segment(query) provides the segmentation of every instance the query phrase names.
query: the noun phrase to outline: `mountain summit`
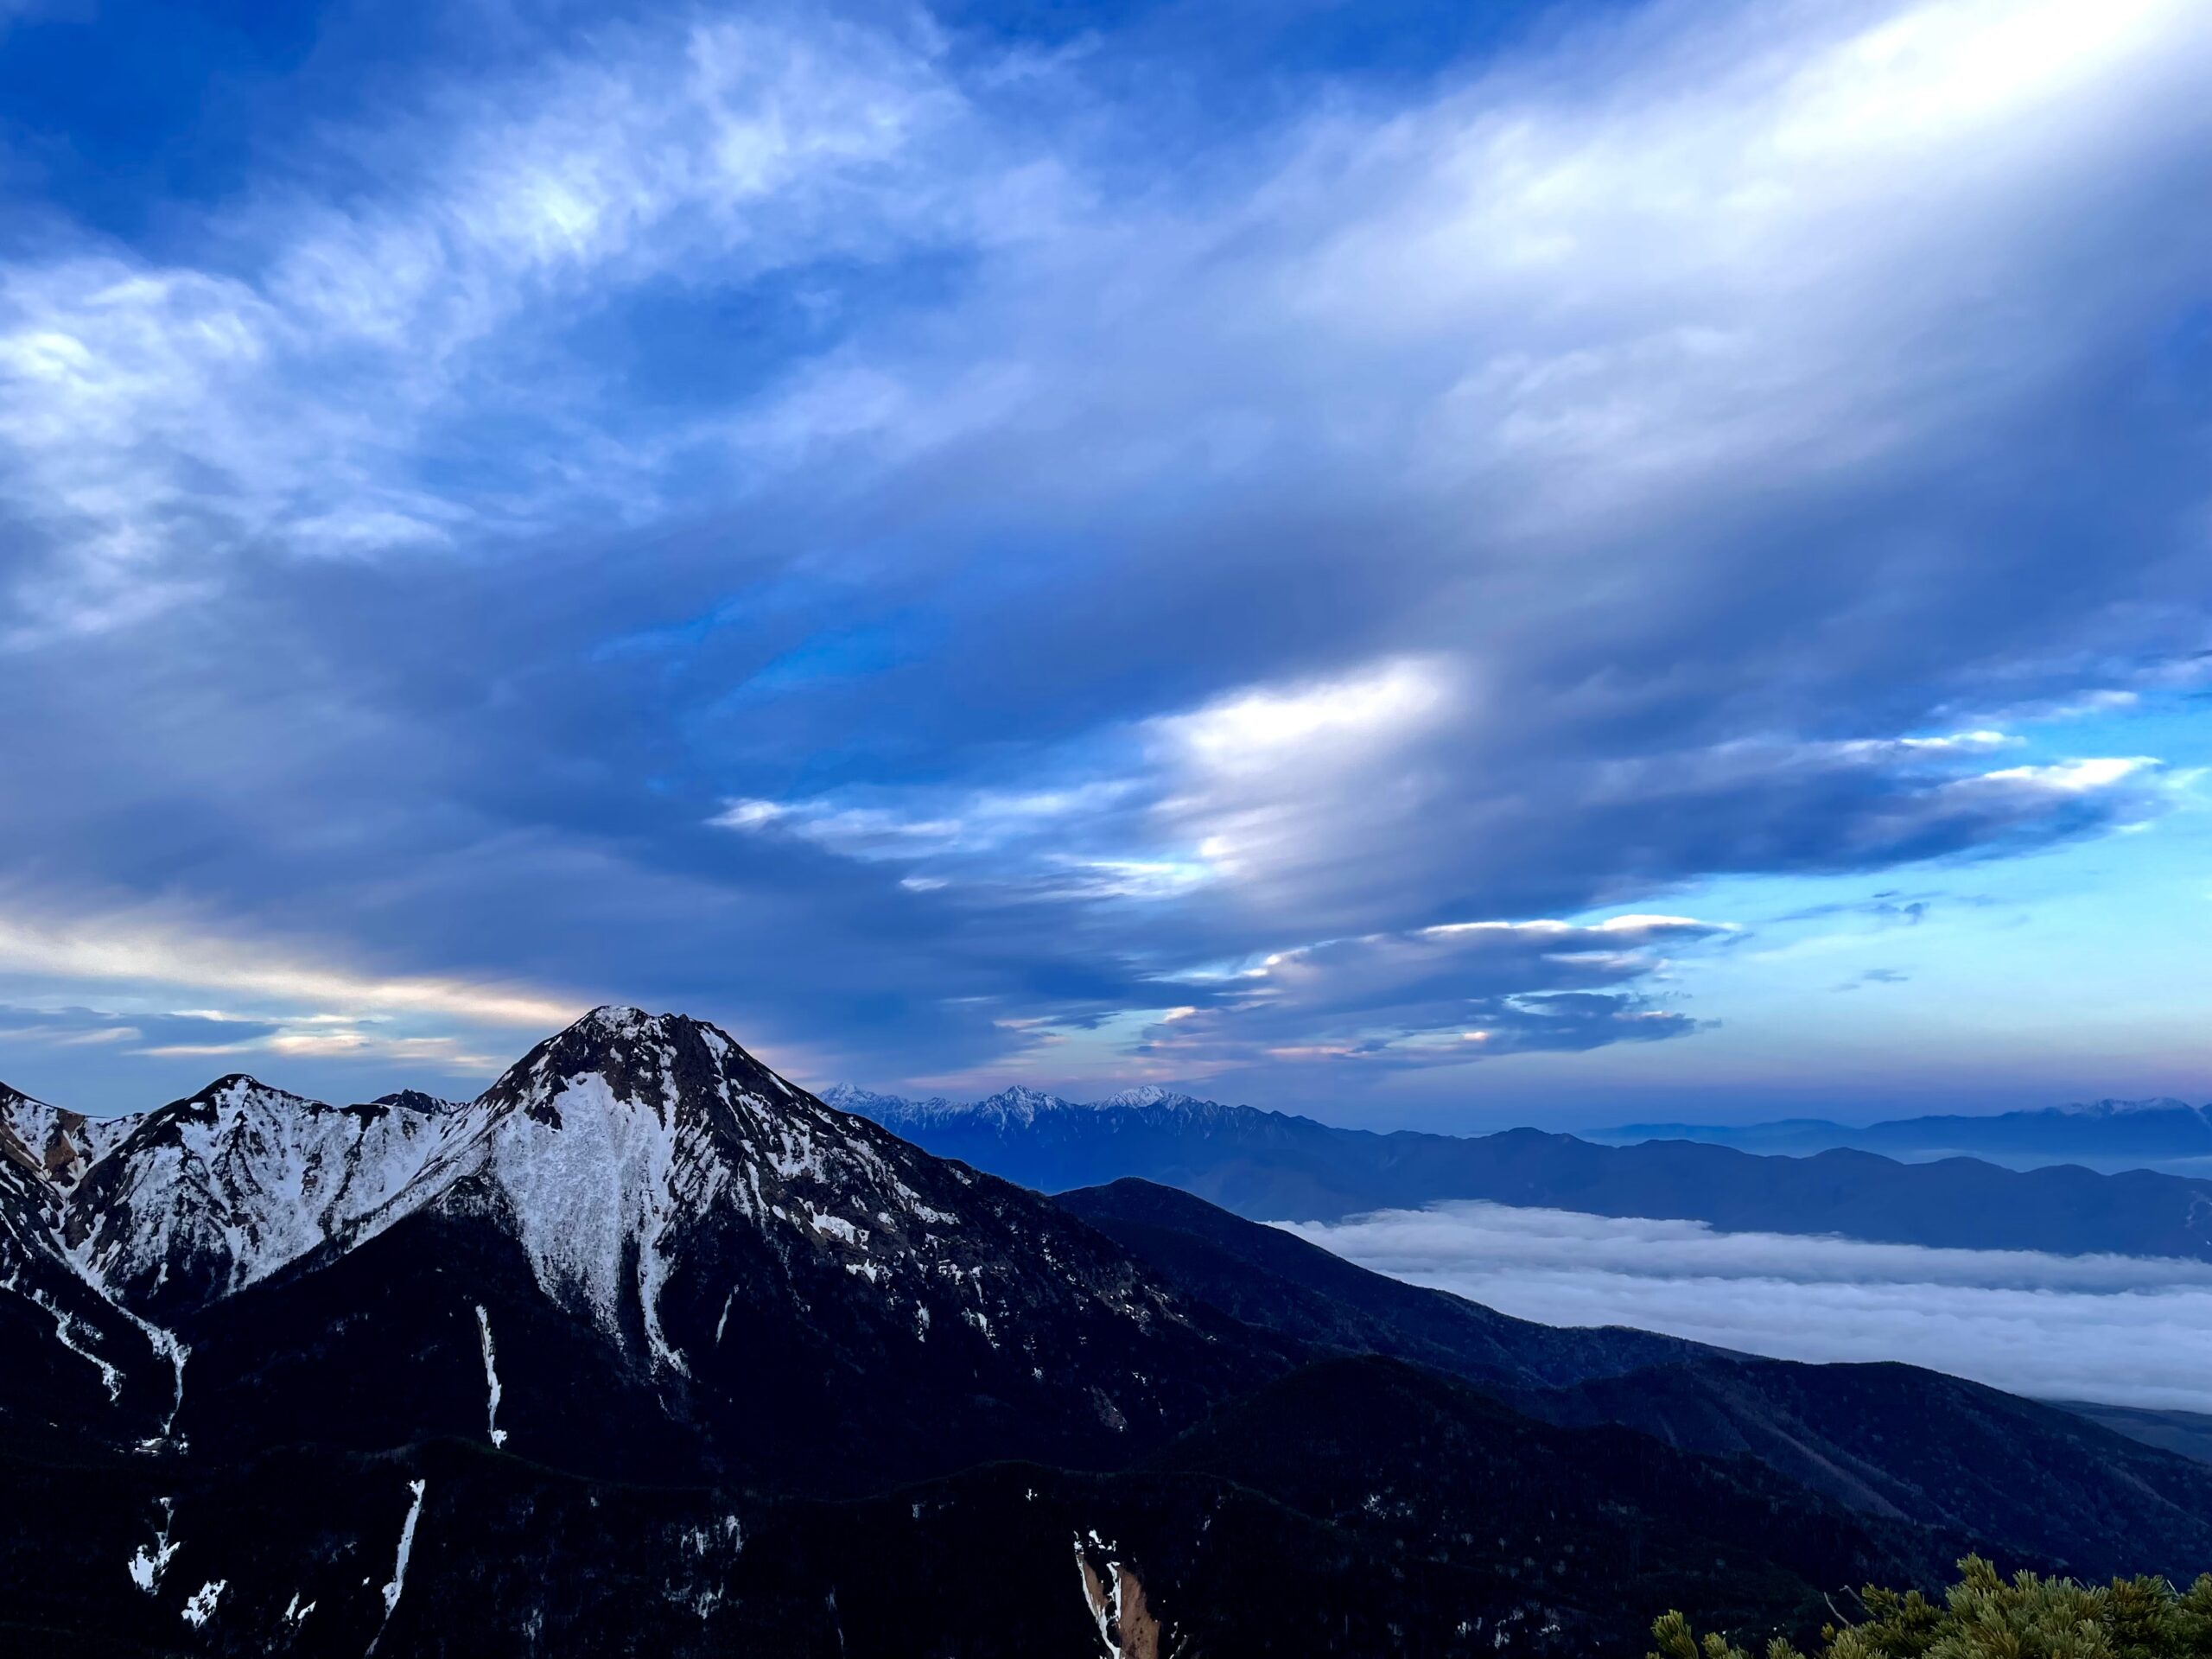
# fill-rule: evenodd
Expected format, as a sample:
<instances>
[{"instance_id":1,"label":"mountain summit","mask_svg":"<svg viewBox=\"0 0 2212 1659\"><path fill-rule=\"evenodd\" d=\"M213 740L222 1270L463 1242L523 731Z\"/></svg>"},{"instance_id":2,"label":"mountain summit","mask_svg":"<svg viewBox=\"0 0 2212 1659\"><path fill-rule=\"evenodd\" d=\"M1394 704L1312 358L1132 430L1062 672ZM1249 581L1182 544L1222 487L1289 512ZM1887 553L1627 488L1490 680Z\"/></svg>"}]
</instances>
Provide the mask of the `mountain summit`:
<instances>
[{"instance_id":1,"label":"mountain summit","mask_svg":"<svg viewBox=\"0 0 2212 1659\"><path fill-rule=\"evenodd\" d=\"M161 1319L181 1315L261 1280L351 1230L411 1179L437 1138L438 1121L431 1114L384 1104L334 1107L270 1087L243 1074L232 1074L138 1118L112 1149L92 1163L67 1198L64 1236L92 1279L133 1312Z\"/></svg>"},{"instance_id":2,"label":"mountain summit","mask_svg":"<svg viewBox=\"0 0 2212 1659\"><path fill-rule=\"evenodd\" d=\"M1226 1389L1281 1370L1275 1347L1164 1287L1090 1229L1040 1197L936 1158L782 1079L715 1027L682 1016L604 1007L532 1049L472 1104L435 1118L405 1178L378 1182L379 1201L334 1215L320 1245L210 1304L181 1329L193 1357L182 1430L213 1443L245 1443L277 1414L326 1438L335 1419L364 1446L429 1432L491 1434L529 1454L563 1451L595 1468L691 1467L778 1483L939 1472L994 1451L1082 1462L1116 1459L1166 1438ZM513 1381L563 1377L556 1389Z\"/></svg>"}]
</instances>

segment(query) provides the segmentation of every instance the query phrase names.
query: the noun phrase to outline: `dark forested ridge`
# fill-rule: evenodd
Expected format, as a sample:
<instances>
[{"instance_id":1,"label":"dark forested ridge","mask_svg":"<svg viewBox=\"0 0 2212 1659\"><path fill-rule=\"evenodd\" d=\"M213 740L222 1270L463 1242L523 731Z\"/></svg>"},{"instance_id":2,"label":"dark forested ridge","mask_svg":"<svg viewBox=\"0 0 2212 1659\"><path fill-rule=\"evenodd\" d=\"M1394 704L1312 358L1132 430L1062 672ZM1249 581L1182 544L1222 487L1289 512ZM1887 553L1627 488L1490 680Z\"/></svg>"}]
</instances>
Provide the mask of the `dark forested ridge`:
<instances>
[{"instance_id":1,"label":"dark forested ridge","mask_svg":"<svg viewBox=\"0 0 2212 1659\"><path fill-rule=\"evenodd\" d=\"M1464 1377L1531 1415L1559 1425L1627 1425L1681 1449L1720 1457L1750 1457L1853 1510L2000 1539L2088 1574L2149 1569L2190 1576L2212 1560L2212 1467L2120 1436L2069 1411L1940 1374L1891 1363L1810 1365L1745 1356L1620 1328L1562 1330L1512 1319L1441 1291L1414 1287L1355 1266L1282 1230L1247 1221L1173 1189L1128 1180L1062 1195L1060 1200L1194 1297L1215 1300L1243 1319L1323 1347L1390 1354Z\"/></svg>"}]
</instances>

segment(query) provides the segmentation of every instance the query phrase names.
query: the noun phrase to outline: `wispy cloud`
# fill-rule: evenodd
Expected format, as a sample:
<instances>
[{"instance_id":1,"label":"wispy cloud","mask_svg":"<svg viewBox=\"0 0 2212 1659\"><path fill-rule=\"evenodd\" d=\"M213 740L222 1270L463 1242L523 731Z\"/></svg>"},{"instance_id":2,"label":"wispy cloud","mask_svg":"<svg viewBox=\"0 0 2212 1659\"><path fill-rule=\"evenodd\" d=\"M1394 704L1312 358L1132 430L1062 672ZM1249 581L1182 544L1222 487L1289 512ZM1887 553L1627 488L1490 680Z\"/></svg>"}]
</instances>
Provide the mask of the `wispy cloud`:
<instances>
[{"instance_id":1,"label":"wispy cloud","mask_svg":"<svg viewBox=\"0 0 2212 1659\"><path fill-rule=\"evenodd\" d=\"M297 1007L337 1007L363 1015L407 1014L438 1015L486 1024L534 1028L558 1027L589 1005L493 982L399 976L381 976L320 962L280 945L238 942L160 914L127 913L35 920L19 913L0 913L0 972L36 976L47 980L137 987L170 987L239 991Z\"/></svg>"},{"instance_id":2,"label":"wispy cloud","mask_svg":"<svg viewBox=\"0 0 2212 1659\"><path fill-rule=\"evenodd\" d=\"M930 39L853 25L703 19L654 29L611 30L590 56L430 86L399 122L322 135L308 154L341 153L375 191L335 198L311 171L270 181L223 216L227 270L212 271L92 248L0 270L0 445L45 551L18 571L3 644L125 625L229 583L239 555L271 542L296 557L372 557L444 552L580 518L613 523L659 505L667 435L608 431L586 412L597 388L545 364L513 384L516 321L705 260L728 282L824 258L868 257L971 234L963 99L938 71ZM470 436L486 421L528 423L534 442L524 462ZM449 444L467 448L467 483L441 484L431 454Z\"/></svg>"},{"instance_id":3,"label":"wispy cloud","mask_svg":"<svg viewBox=\"0 0 2212 1659\"><path fill-rule=\"evenodd\" d=\"M1624 915L1590 925L1549 920L1442 924L1407 932L1342 939L1271 954L1251 964L1166 983L1186 1000L1144 1032L1139 1054L1192 1077L1262 1062L1359 1064L1387 1068L1465 1065L1471 1059L1530 1052L1567 1052L1685 1035L1697 1028L1693 1016L1655 1004L1650 989L1668 967L1662 951L1733 936L1731 925L1662 915Z\"/></svg>"}]
</instances>

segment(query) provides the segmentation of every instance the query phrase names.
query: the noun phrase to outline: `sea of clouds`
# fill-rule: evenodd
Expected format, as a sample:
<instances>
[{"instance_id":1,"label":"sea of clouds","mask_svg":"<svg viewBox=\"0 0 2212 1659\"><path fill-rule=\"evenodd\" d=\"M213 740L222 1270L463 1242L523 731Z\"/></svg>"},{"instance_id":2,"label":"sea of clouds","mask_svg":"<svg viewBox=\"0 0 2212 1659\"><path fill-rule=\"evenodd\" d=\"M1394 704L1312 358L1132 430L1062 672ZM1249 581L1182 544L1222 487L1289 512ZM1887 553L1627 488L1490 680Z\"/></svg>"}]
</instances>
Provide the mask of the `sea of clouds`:
<instances>
[{"instance_id":1,"label":"sea of clouds","mask_svg":"<svg viewBox=\"0 0 2212 1659\"><path fill-rule=\"evenodd\" d=\"M1509 1314L1558 1325L1630 1325L1753 1353L1806 1361L1904 1360L2034 1396L2212 1411L2212 1262L1938 1249L1831 1237L1718 1232L1701 1222L1614 1217L1465 1201L1328 1223L1284 1224L1287 1230L1369 1268L1471 1298Z\"/></svg>"}]
</instances>

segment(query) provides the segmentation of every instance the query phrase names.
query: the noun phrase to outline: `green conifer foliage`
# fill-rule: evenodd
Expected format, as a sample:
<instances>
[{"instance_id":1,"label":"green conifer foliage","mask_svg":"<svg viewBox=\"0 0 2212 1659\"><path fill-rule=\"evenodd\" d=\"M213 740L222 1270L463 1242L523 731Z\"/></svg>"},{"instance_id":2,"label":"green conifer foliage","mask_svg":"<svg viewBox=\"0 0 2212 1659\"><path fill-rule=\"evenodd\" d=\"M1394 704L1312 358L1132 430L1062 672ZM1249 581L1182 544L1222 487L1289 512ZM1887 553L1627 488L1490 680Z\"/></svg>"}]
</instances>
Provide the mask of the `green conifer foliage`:
<instances>
[{"instance_id":1,"label":"green conifer foliage","mask_svg":"<svg viewBox=\"0 0 2212 1659\"><path fill-rule=\"evenodd\" d=\"M2212 1573L2202 1576L2183 1593L2162 1578L2136 1577L2095 1586L2023 1571L2007 1580L1986 1560L1969 1555L1960 1562L1961 1576L1939 1606L1916 1591L1899 1592L1874 1586L1862 1592L1863 1619L1823 1629L1815 1659L2212 1659ZM1753 1659L1750 1652L1713 1632L1700 1638L1680 1611L1670 1611L1654 1622L1652 1659ZM1806 1659L1792 1643L1777 1636L1765 1647L1764 1659Z\"/></svg>"}]
</instances>

